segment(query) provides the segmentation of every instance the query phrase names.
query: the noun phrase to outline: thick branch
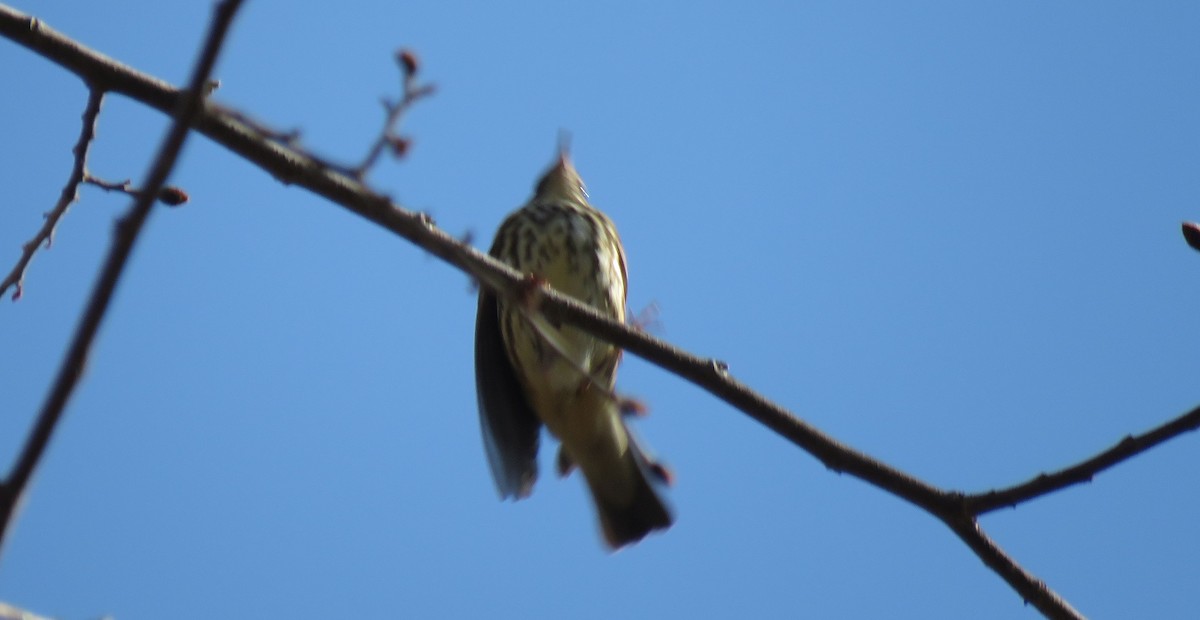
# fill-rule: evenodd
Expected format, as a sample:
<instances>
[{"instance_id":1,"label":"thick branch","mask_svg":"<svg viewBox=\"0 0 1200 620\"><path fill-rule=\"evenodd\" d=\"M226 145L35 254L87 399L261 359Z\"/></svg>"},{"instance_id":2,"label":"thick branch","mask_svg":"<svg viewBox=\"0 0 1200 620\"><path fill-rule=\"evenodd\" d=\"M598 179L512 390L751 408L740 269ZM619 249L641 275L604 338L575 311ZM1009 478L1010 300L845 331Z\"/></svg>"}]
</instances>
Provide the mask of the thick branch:
<instances>
[{"instance_id":1,"label":"thick branch","mask_svg":"<svg viewBox=\"0 0 1200 620\"><path fill-rule=\"evenodd\" d=\"M68 401L83 372L88 354L139 234L157 197L172 169L192 124L203 108L205 93L205 86L234 15L242 0L227 0L217 5L212 26L194 70L187 96L175 97L178 104L172 112L175 120L149 170L142 194L136 198L131 211L118 222L112 246L46 401L13 469L0 487L0 545L12 519L13 511L49 442Z\"/></svg>"}]
</instances>

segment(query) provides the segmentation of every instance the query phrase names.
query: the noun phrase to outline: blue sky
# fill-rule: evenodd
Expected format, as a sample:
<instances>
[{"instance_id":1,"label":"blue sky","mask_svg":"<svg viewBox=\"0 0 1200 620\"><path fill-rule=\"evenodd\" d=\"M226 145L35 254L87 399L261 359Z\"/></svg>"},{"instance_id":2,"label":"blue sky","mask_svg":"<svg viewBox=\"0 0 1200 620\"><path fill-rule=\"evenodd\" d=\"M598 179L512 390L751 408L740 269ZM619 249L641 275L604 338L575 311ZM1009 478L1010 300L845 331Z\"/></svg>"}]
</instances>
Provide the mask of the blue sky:
<instances>
[{"instance_id":1,"label":"blue sky","mask_svg":"<svg viewBox=\"0 0 1200 620\"><path fill-rule=\"evenodd\" d=\"M397 92L393 49L413 47L440 91L405 119L415 145L406 162L380 164L371 183L482 246L551 160L560 127L572 132L574 157L596 203L617 222L628 250L631 312L657 306L661 338L728 363L734 375L839 439L942 487L978 492L1070 464L1200 403L1195 319L1200 302L1200 255L1183 245L1178 223L1200 218L1200 6L1189 3L759 3L586 3L358 2L339 6L250 0L220 62L218 99L279 128L302 128L305 146L346 162L361 158L381 121L379 98ZM186 208L156 211L136 252L77 393L0 559L0 599L60 618L363 617L782 617L1016 618L1037 616L941 524L901 501L822 465L698 388L628 357L618 385L653 408L638 430L676 472L674 529L612 556L603 551L580 479L544 476L528 502L497 502L478 434L472 364L474 298L466 277L403 241L194 138L173 178L193 196ZM1086 614L1101 617L1189 618L1200 603L1196 436L1186 436L1077 487L981 520L999 544ZM49 251L37 254L21 301L0 306L0 456L11 459L46 391L126 200L86 187ZM75 77L5 40L0 44L0 186L0 265L6 271L65 181L87 92ZM186 78L209 17L209 3L25 1L16 6L99 51L178 84ZM90 168L105 179L142 178L167 119L121 97L107 99Z\"/></svg>"}]
</instances>

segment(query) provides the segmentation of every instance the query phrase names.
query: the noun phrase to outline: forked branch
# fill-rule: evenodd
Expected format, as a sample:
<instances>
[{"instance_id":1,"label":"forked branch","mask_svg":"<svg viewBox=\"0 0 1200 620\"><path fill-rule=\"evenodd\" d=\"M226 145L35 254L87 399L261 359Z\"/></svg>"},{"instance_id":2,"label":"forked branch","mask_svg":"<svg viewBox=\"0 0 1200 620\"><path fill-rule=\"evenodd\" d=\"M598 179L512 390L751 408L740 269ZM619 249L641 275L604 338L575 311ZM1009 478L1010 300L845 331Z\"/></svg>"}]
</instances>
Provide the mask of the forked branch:
<instances>
[{"instance_id":1,"label":"forked branch","mask_svg":"<svg viewBox=\"0 0 1200 620\"><path fill-rule=\"evenodd\" d=\"M95 134L96 124L104 97L104 91L94 88L89 90L89 97L82 118L82 131L72 151L74 160L68 179L61 192L57 203L50 211L45 213L43 224L34 236L22 246L22 252L16 264L6 277L0 281L0 297L13 286L12 301L20 299L23 293L23 282L26 271L36 251L44 244L47 249L51 247L58 223L77 199L79 186L83 183L87 175L87 156Z\"/></svg>"},{"instance_id":2,"label":"forked branch","mask_svg":"<svg viewBox=\"0 0 1200 620\"><path fill-rule=\"evenodd\" d=\"M0 546L11 522L14 511L60 420L66 405L83 372L89 351L135 244L154 203L173 167L192 125L203 109L206 83L241 0L226 0L217 6L211 28L195 67L189 89L175 97L176 107L170 111L175 119L150 167L143 190L136 198L130 212L118 221L112 245L46 400L12 470L0 485ZM83 157L79 156L73 174L76 189L84 174ZM93 95L97 112L99 108L99 95Z\"/></svg>"},{"instance_id":3,"label":"forked branch","mask_svg":"<svg viewBox=\"0 0 1200 620\"><path fill-rule=\"evenodd\" d=\"M971 495L941 489L835 440L733 378L723 363L691 354L640 331L614 321L571 298L547 288L538 308L553 321L568 323L612 343L700 386L806 451L834 471L848 473L912 503L940 519L1023 598L1049 618L1078 618L1082 616L1043 582L1002 551L981 529L975 516L998 507L1031 499L1074 483L1081 474L1089 476L1195 427L1194 412L1103 452L1073 468L1048 476L1050 483L1034 481L1011 489ZM212 103L195 120L192 127L286 183L299 185L398 235L460 269L491 290L518 303L526 284L523 275L437 228L428 216L404 209L362 184L362 174L326 164L321 158L277 137L294 135L246 122L247 116ZM0 32L81 76L169 114L185 92L85 48L30 19L0 6Z\"/></svg>"}]
</instances>

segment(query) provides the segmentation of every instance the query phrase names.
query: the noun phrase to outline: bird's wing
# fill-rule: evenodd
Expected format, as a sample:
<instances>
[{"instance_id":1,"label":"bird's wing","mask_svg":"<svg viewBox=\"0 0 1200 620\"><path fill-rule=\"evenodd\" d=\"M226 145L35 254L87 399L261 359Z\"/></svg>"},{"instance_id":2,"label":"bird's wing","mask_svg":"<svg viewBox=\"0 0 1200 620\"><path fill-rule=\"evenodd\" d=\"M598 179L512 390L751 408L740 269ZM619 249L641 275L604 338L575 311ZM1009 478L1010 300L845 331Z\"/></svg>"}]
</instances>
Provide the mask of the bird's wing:
<instances>
[{"instance_id":1,"label":"bird's wing","mask_svg":"<svg viewBox=\"0 0 1200 620\"><path fill-rule=\"evenodd\" d=\"M477 396L484 443L495 482L502 498L514 497L518 499L529 495L537 476L537 454L541 423L532 409L507 355L501 333L496 295L481 289L477 314L475 345L475 361Z\"/></svg>"}]
</instances>

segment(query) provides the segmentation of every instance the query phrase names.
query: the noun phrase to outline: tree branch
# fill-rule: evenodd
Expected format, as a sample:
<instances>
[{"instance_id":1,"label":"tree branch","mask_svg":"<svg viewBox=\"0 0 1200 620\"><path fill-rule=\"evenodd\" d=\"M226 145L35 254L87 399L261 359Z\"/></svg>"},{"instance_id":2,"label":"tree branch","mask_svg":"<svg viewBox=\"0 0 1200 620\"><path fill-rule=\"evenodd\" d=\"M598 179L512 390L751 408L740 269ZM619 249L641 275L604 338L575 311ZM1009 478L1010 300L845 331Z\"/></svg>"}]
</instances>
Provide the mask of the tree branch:
<instances>
[{"instance_id":1,"label":"tree branch","mask_svg":"<svg viewBox=\"0 0 1200 620\"><path fill-rule=\"evenodd\" d=\"M569 322L701 386L817 457L832 470L850 473L880 486L885 486L904 498L922 507L944 506L949 501L945 492L839 443L730 376L722 362L695 356L645 333L615 322L576 300L546 288L542 308L553 319ZM318 158L296 147L282 144L261 135L217 104L210 104L206 113L197 118L195 126L202 133L268 171L285 183L299 185L402 237L469 274L499 294L516 299L523 289L524 275L437 228L427 215L403 209L382 195L377 194L348 175L321 165ZM166 111L181 92L95 53L87 61L74 57L65 67L89 75L108 74L120 67L119 79L110 79L106 86L158 109ZM39 30L50 38L62 37L39 24ZM0 33L5 29L0 18Z\"/></svg>"},{"instance_id":2,"label":"tree branch","mask_svg":"<svg viewBox=\"0 0 1200 620\"><path fill-rule=\"evenodd\" d=\"M402 74L402 98L394 103L386 99L382 101L385 112L385 118L382 130L364 158L358 165L352 168L343 168L339 170L362 182L371 167L375 164L386 147L397 157L401 157L409 150L410 140L396 133L396 127L405 113L420 100L433 94L435 89L433 85L419 85L416 80L419 69L419 63L415 54L409 50L401 50L396 53L396 60Z\"/></svg>"},{"instance_id":3,"label":"tree branch","mask_svg":"<svg viewBox=\"0 0 1200 620\"><path fill-rule=\"evenodd\" d=\"M241 0L226 0L217 5L212 25L198 60L186 95L175 97L177 105L172 111L175 121L166 136L147 174L144 190L135 200L130 212L118 221L112 246L46 401L26 442L10 474L0 485L0 546L11 522L15 508L46 448L69 399L83 372L90 348L106 312L129 257L157 196L168 178L192 124L203 109L207 81ZM77 157L76 168L80 180L83 176L81 158ZM100 97L94 94L90 101L95 100L98 111ZM36 30L36 20L31 20L31 30Z\"/></svg>"},{"instance_id":4,"label":"tree branch","mask_svg":"<svg viewBox=\"0 0 1200 620\"><path fill-rule=\"evenodd\" d=\"M993 494L969 495L943 490L836 441L732 377L723 362L695 356L658 339L607 318L577 301L547 288L542 291L540 309L553 320L569 323L616 345L694 383L743 412L811 454L833 471L848 473L904 499L938 517L1021 596L1050 618L1077 618L1082 616L1035 576L1022 568L981 531L974 514L992 509L983 498ZM295 147L289 133L274 131L248 120L247 116L212 103L196 119L192 127L286 183L299 185L398 235L465 272L496 293L517 300L527 288L523 275L437 228L427 215L404 209L313 154ZM35 21L0 5L0 32L92 82L168 113L182 93L163 82L83 47ZM1103 461L1092 474L1185 431L1173 426L1157 435L1133 452L1113 449L1094 458ZM1062 485L1017 497L1020 502L1066 485Z\"/></svg>"},{"instance_id":5,"label":"tree branch","mask_svg":"<svg viewBox=\"0 0 1200 620\"><path fill-rule=\"evenodd\" d=\"M72 150L74 161L71 172L55 207L44 215L43 225L33 238L22 246L22 253L16 264L7 276L0 283L0 297L11 286L15 288L12 297L13 301L19 300L23 293L23 281L26 270L38 248L44 243L47 249L51 247L56 229L60 220L78 198L78 187L87 178L86 160L91 143L95 136L96 121L100 111L104 94L103 90L91 89L86 107L82 117L83 126L78 141Z\"/></svg>"},{"instance_id":6,"label":"tree branch","mask_svg":"<svg viewBox=\"0 0 1200 620\"><path fill-rule=\"evenodd\" d=\"M251 161L285 183L299 185L400 236L467 273L501 295L517 299L526 288L522 274L437 228L428 215L406 210L347 175L323 165L319 158L299 148L271 139L277 132L263 132L241 120L244 116L211 102L192 125L207 137ZM924 508L949 505L947 493L835 441L730 376L722 362L696 356L603 316L590 307L550 289L543 290L542 309L553 319L566 321L619 346L706 389L817 457L832 470L850 473L878 485L886 485L902 497ZM14 13L0 5L0 32L99 85L125 95L167 113L182 94L180 90L83 47L31 18Z\"/></svg>"},{"instance_id":7,"label":"tree branch","mask_svg":"<svg viewBox=\"0 0 1200 620\"><path fill-rule=\"evenodd\" d=\"M1186 432L1197 430L1200 426L1200 406L1141 435L1128 435L1110 448L1077 464L1049 474L1043 473L1026 482L1006 488L968 495L963 498L963 505L968 514L979 515L1005 507L1014 507L1018 504L1072 485L1091 481L1096 474Z\"/></svg>"},{"instance_id":8,"label":"tree branch","mask_svg":"<svg viewBox=\"0 0 1200 620\"><path fill-rule=\"evenodd\" d=\"M137 198L144 192L132 186L130 178L120 182L105 181L85 171L84 184L95 186L107 192L118 192ZM172 207L182 205L189 200L187 193L177 186L164 185L156 197L162 203Z\"/></svg>"},{"instance_id":9,"label":"tree branch","mask_svg":"<svg viewBox=\"0 0 1200 620\"><path fill-rule=\"evenodd\" d=\"M987 566L995 572L1023 597L1027 604L1031 604L1045 616L1057 620L1081 620L1085 617L1076 610L1042 581L1027 571L1001 549L979 526L975 519L967 516L942 518L947 525L983 562Z\"/></svg>"}]
</instances>

